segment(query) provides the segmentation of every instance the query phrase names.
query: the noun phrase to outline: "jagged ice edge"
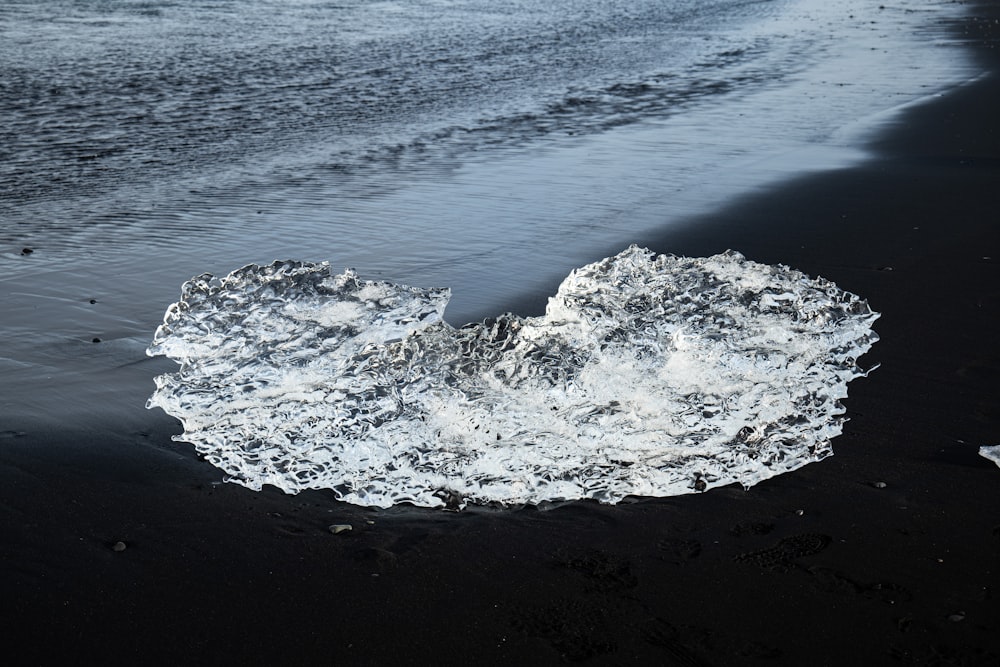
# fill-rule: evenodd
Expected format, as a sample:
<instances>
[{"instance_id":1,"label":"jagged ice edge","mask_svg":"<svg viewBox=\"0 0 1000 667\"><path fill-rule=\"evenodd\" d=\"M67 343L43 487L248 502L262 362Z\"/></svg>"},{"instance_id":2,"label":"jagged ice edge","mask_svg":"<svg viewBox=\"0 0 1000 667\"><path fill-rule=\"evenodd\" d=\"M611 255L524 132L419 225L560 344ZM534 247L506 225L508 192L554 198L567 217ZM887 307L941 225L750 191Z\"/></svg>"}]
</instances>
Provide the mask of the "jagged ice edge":
<instances>
[{"instance_id":1,"label":"jagged ice edge","mask_svg":"<svg viewBox=\"0 0 1000 667\"><path fill-rule=\"evenodd\" d=\"M618 255L575 270L564 281L542 317L524 318L509 314L456 330L442 319L451 292L360 279L351 269L335 276L327 263L276 262L268 266L247 265L220 280L206 273L184 284L180 300L169 307L147 354L168 356L182 364L178 372L159 376L147 407L160 407L183 422L183 440L241 484L256 490L269 483L289 493L321 487L354 504L384 507L405 502L431 507L470 502L512 505L590 498L613 504L630 495L665 497L738 481L746 487L832 454L830 439L841 433L847 382L864 374L855 361L879 339L870 326L878 317L862 299L821 278L810 278L787 267L758 264L733 251L706 258L673 257L632 246Z\"/></svg>"}]
</instances>

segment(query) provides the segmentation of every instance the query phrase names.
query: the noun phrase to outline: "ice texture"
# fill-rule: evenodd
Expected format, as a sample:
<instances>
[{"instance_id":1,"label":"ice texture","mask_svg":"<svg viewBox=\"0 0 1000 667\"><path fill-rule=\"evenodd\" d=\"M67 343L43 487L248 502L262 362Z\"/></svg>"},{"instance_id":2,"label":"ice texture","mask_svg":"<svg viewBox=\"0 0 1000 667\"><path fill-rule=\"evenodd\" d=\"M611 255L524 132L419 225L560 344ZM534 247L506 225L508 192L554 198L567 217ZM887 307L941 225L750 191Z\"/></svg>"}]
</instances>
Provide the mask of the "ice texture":
<instances>
[{"instance_id":1,"label":"ice texture","mask_svg":"<svg viewBox=\"0 0 1000 667\"><path fill-rule=\"evenodd\" d=\"M159 407L183 422L183 439L236 482L256 490L269 483L289 493L330 488L340 499L360 505L386 507L396 504L464 507L466 503L516 505L589 498L612 504L628 496L670 496L737 482L745 487L832 455L830 439L841 433L848 381L865 374L855 362L878 338L870 327L878 316L862 299L821 278L811 278L786 266L761 265L731 251L704 259L659 255L633 245L619 254L572 271L549 301L544 316L526 318L508 314L456 329L442 319L451 292L360 279L353 270L334 275L328 263L280 262L242 267L220 281L207 273L184 284L180 301L170 306L147 353L178 360L180 371L159 376L147 407Z\"/></svg>"},{"instance_id":2,"label":"ice texture","mask_svg":"<svg viewBox=\"0 0 1000 667\"><path fill-rule=\"evenodd\" d=\"M979 454L983 457L995 463L1000 467L1000 445L996 445L992 446L981 446L979 449Z\"/></svg>"}]
</instances>

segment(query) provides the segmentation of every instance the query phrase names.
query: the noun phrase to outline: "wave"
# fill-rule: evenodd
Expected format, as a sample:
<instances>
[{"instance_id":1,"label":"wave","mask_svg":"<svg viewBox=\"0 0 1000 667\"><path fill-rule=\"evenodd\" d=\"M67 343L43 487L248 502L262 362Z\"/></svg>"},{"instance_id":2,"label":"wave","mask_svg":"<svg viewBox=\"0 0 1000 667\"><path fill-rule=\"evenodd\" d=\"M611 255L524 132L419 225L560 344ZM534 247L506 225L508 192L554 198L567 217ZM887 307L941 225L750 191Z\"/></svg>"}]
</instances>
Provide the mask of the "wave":
<instances>
[{"instance_id":1,"label":"wave","mask_svg":"<svg viewBox=\"0 0 1000 667\"><path fill-rule=\"evenodd\" d=\"M180 371L159 376L147 407L159 407L183 422L183 439L234 481L256 490L269 483L289 493L329 488L343 501L382 508L401 503L432 507L478 504L521 505L589 498L612 504L628 496L670 496L737 482L745 487L832 455L830 439L841 433L848 381L865 374L855 361L879 339L870 327L878 316L862 299L821 278L810 278L788 267L761 265L731 251L705 259L658 255L634 245L617 255L572 271L549 302L544 316L525 318L510 314L456 329L442 319L451 292L362 279L350 270L335 275L328 263L280 262L242 267L221 280L206 273L183 284L181 300L170 306L147 352L179 361Z\"/></svg>"}]
</instances>

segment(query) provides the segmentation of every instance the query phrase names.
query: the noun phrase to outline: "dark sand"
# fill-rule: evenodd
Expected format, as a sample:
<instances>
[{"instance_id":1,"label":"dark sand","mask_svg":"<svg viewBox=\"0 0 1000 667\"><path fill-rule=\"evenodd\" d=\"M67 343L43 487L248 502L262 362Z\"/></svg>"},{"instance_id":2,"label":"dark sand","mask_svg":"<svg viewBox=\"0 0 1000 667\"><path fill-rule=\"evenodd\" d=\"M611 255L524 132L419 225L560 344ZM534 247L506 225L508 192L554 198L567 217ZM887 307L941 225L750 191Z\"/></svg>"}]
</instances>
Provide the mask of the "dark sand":
<instances>
[{"instance_id":1,"label":"dark sand","mask_svg":"<svg viewBox=\"0 0 1000 667\"><path fill-rule=\"evenodd\" d=\"M149 413L141 434L106 423L91 428L55 423L0 438L0 547L2 558L4 660L27 664L142 661L157 664L544 664L582 660L591 664L1000 665L1000 468L977 455L978 445L1000 443L1000 80L995 73L908 113L881 136L876 157L861 167L813 176L738 201L684 232L642 241L659 251L699 256L734 247L758 262L785 263L865 296L883 316L876 325L882 339L864 361L882 368L851 385L845 434L834 442L836 456L751 488L715 488L703 494L609 506L579 502L549 511L369 511L335 502L324 492L288 496L215 483L222 476L184 444L168 442L179 427L161 413ZM956 31L970 39L985 67L1000 69L1000 2L981 3ZM354 530L333 536L326 527L349 522Z\"/></svg>"}]
</instances>

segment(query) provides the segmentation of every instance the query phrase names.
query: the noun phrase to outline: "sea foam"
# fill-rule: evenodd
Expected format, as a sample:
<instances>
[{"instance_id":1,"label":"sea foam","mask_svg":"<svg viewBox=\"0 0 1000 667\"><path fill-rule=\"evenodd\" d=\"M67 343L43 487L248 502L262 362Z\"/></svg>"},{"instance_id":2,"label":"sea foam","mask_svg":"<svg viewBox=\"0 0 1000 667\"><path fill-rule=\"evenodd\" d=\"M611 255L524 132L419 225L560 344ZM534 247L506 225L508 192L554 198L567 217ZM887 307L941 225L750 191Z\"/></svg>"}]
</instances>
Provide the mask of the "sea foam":
<instances>
[{"instance_id":1,"label":"sea foam","mask_svg":"<svg viewBox=\"0 0 1000 667\"><path fill-rule=\"evenodd\" d=\"M457 329L442 319L451 292L360 279L351 269L337 276L327 263L282 262L242 267L221 280L205 274L184 284L180 301L170 306L147 352L179 361L180 371L159 376L147 407L159 407L182 421L185 440L234 481L256 490L269 483L289 493L328 488L344 501L383 508L399 503L461 507L468 503L514 505L589 498L612 504L628 496L673 496L736 482L745 487L832 455L830 439L841 433L848 381L865 374L855 362L878 338L870 327L878 316L864 300L821 278L811 278L787 267L762 265L731 251L708 258L665 257L633 245L618 255L572 271L549 302L544 316L527 318L509 314Z\"/></svg>"}]
</instances>

